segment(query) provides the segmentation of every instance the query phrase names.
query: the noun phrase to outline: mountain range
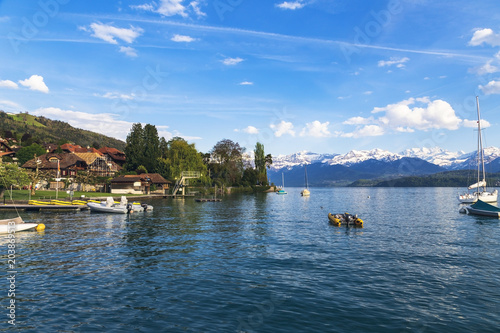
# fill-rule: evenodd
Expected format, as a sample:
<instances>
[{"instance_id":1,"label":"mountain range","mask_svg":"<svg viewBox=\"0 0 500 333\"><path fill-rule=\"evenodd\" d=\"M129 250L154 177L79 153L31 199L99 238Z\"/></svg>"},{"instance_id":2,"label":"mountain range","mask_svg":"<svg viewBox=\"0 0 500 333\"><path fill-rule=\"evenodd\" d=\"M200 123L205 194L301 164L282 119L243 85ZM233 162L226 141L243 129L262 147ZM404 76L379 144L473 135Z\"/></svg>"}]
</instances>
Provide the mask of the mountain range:
<instances>
[{"instance_id":1,"label":"mountain range","mask_svg":"<svg viewBox=\"0 0 500 333\"><path fill-rule=\"evenodd\" d=\"M289 155L283 155L273 156L273 162L268 173L272 182L281 185L281 174L283 173L286 186L304 186L305 167L307 170L309 186L324 186L347 185L361 179L373 180L377 179L381 181L400 177L429 175L447 171L472 170L477 169L477 152L466 153L462 151L452 152L437 147L433 148L418 148L408 149L399 153L393 153L382 149L362 150L354 150L344 154L321 154L303 151ZM487 173L493 173L500 172L500 149L495 147L484 148L484 155Z\"/></svg>"}]
</instances>

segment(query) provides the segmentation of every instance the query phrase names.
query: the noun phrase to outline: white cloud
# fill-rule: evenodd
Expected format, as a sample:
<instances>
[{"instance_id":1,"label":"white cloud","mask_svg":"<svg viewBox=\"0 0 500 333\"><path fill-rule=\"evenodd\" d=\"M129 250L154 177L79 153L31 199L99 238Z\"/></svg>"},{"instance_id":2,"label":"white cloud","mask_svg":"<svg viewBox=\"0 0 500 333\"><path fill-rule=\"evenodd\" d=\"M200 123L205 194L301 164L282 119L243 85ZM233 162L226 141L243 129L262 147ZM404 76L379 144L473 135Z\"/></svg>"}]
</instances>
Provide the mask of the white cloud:
<instances>
[{"instance_id":1,"label":"white cloud","mask_svg":"<svg viewBox=\"0 0 500 333\"><path fill-rule=\"evenodd\" d=\"M405 66L404 64L410 60L408 57L399 58L393 57L391 57L390 60L386 61L380 60L378 63L378 67L389 67L394 65L398 68L404 68Z\"/></svg>"},{"instance_id":2,"label":"white cloud","mask_svg":"<svg viewBox=\"0 0 500 333\"><path fill-rule=\"evenodd\" d=\"M128 100L132 100L136 97L135 96L134 94L129 94L131 95L116 93L108 92L103 95L95 94L94 95L94 96L109 99L117 99Z\"/></svg>"},{"instance_id":3,"label":"white cloud","mask_svg":"<svg viewBox=\"0 0 500 333\"><path fill-rule=\"evenodd\" d=\"M374 121L373 117L367 118L361 117L357 116L359 117L352 117L347 120L343 122L343 124L350 125L365 125L373 122Z\"/></svg>"},{"instance_id":4,"label":"white cloud","mask_svg":"<svg viewBox=\"0 0 500 333\"><path fill-rule=\"evenodd\" d=\"M138 27L130 26L130 28L118 28L108 24L96 23L92 23L89 28L93 31L92 36L100 39L112 44L118 44L117 38L129 44L134 42L144 31L142 28ZM85 27L81 27L80 29L86 31L90 31Z\"/></svg>"},{"instance_id":5,"label":"white cloud","mask_svg":"<svg viewBox=\"0 0 500 333\"><path fill-rule=\"evenodd\" d=\"M183 17L188 17L188 10L190 9L199 17L204 17L207 15L201 9L202 2L196 0L191 2L186 6L183 4L184 0L160 0L159 4L156 2L148 3L140 5L131 5L130 8L140 10L148 11L152 12L157 13L163 16L172 16L179 15Z\"/></svg>"},{"instance_id":6,"label":"white cloud","mask_svg":"<svg viewBox=\"0 0 500 333\"><path fill-rule=\"evenodd\" d=\"M183 17L187 17L186 9L182 4L183 0L161 0L157 12L165 16L170 16L179 15Z\"/></svg>"},{"instance_id":7,"label":"white cloud","mask_svg":"<svg viewBox=\"0 0 500 333\"><path fill-rule=\"evenodd\" d=\"M276 5L276 7L283 9L294 10L303 8L306 5L302 2L300 1L296 1L290 2L286 1L282 3Z\"/></svg>"},{"instance_id":8,"label":"white cloud","mask_svg":"<svg viewBox=\"0 0 500 333\"><path fill-rule=\"evenodd\" d=\"M300 136L325 137L330 137L331 135L328 128L329 124L329 122L322 123L319 121L314 121L310 123L307 123L305 128L301 131Z\"/></svg>"},{"instance_id":9,"label":"white cloud","mask_svg":"<svg viewBox=\"0 0 500 333\"><path fill-rule=\"evenodd\" d=\"M464 127L471 128L477 128L478 126L478 121L476 120L470 120L464 119L462 123ZM487 120L481 119L481 128L487 128L491 126L491 125Z\"/></svg>"},{"instance_id":10,"label":"white cloud","mask_svg":"<svg viewBox=\"0 0 500 333\"><path fill-rule=\"evenodd\" d=\"M236 65L245 60L243 59L238 57L236 58L227 58L222 61L223 63L224 64L229 66Z\"/></svg>"},{"instance_id":11,"label":"white cloud","mask_svg":"<svg viewBox=\"0 0 500 333\"><path fill-rule=\"evenodd\" d=\"M131 128L133 123L119 119L120 116L116 114L106 113L92 114L83 112L68 110L63 110L59 108L51 107L46 108L40 108L32 112L36 115L42 116L67 122L74 127L85 129L123 140L125 140Z\"/></svg>"},{"instance_id":12,"label":"white cloud","mask_svg":"<svg viewBox=\"0 0 500 333\"><path fill-rule=\"evenodd\" d=\"M29 79L21 80L18 82L22 85L29 88L31 90L39 91L44 93L48 93L49 89L44 82L44 80L42 76L36 75L32 75Z\"/></svg>"},{"instance_id":13,"label":"white cloud","mask_svg":"<svg viewBox=\"0 0 500 333\"><path fill-rule=\"evenodd\" d=\"M384 116L377 119L380 123L392 129L400 127L422 130L437 129L445 129L454 130L459 127L461 120L456 116L454 111L450 104L442 100L431 101L427 96L423 98L411 98L395 104L388 105L383 108L375 108L371 113L385 112ZM412 108L409 106L416 105Z\"/></svg>"},{"instance_id":14,"label":"white cloud","mask_svg":"<svg viewBox=\"0 0 500 333\"><path fill-rule=\"evenodd\" d=\"M242 81L244 82L240 82L239 85L252 85L255 83L247 81Z\"/></svg>"},{"instance_id":15,"label":"white cloud","mask_svg":"<svg viewBox=\"0 0 500 333\"><path fill-rule=\"evenodd\" d=\"M24 108L20 105L14 102L6 100L0 100L0 110L6 111L17 112L18 112Z\"/></svg>"},{"instance_id":16,"label":"white cloud","mask_svg":"<svg viewBox=\"0 0 500 333\"><path fill-rule=\"evenodd\" d=\"M133 47L120 46L119 52L124 53L128 56L133 58L133 57L138 57L136 49L132 48Z\"/></svg>"},{"instance_id":17,"label":"white cloud","mask_svg":"<svg viewBox=\"0 0 500 333\"><path fill-rule=\"evenodd\" d=\"M14 89L18 89L18 84L10 80L0 80L0 88L7 88Z\"/></svg>"},{"instance_id":18,"label":"white cloud","mask_svg":"<svg viewBox=\"0 0 500 333\"><path fill-rule=\"evenodd\" d=\"M196 39L189 36L176 34L171 38L172 41L177 42L187 42L187 43L191 42L196 41Z\"/></svg>"},{"instance_id":19,"label":"white cloud","mask_svg":"<svg viewBox=\"0 0 500 333\"><path fill-rule=\"evenodd\" d=\"M281 121L278 125L272 124L271 123L270 128L274 130L274 134L276 137L280 137L285 134L288 134L292 136L295 136L295 131L293 130L294 126L291 122Z\"/></svg>"},{"instance_id":20,"label":"white cloud","mask_svg":"<svg viewBox=\"0 0 500 333\"><path fill-rule=\"evenodd\" d=\"M248 134L259 134L259 130L255 127L253 126L248 126L242 130L244 132Z\"/></svg>"},{"instance_id":21,"label":"white cloud","mask_svg":"<svg viewBox=\"0 0 500 333\"><path fill-rule=\"evenodd\" d=\"M481 89L484 93L485 95L496 94L500 94L500 81L491 80L486 86L479 85L479 89Z\"/></svg>"},{"instance_id":22,"label":"white cloud","mask_svg":"<svg viewBox=\"0 0 500 333\"><path fill-rule=\"evenodd\" d=\"M484 29L477 29L474 33L470 41L469 40L469 45L473 46L477 46L483 44L483 43L488 44L492 46L500 46L500 34L495 34L492 29L486 28Z\"/></svg>"},{"instance_id":23,"label":"white cloud","mask_svg":"<svg viewBox=\"0 0 500 333\"><path fill-rule=\"evenodd\" d=\"M373 114L382 114L378 117L371 116L367 118L361 117L352 117L342 123L345 125L353 125L357 128L351 133L337 133L338 136L347 137L352 137L375 136L382 135L388 132L405 132L410 133L416 130L420 130L424 131L434 129L440 129L457 130L462 124L462 120L458 118L450 104L442 100L431 100L427 97L421 98L412 98L382 107L377 107L372 110Z\"/></svg>"},{"instance_id":24,"label":"white cloud","mask_svg":"<svg viewBox=\"0 0 500 333\"><path fill-rule=\"evenodd\" d=\"M198 17L203 17L207 15L207 14L201 11L200 6L200 2L198 1L192 1L189 5L193 10Z\"/></svg>"}]
</instances>

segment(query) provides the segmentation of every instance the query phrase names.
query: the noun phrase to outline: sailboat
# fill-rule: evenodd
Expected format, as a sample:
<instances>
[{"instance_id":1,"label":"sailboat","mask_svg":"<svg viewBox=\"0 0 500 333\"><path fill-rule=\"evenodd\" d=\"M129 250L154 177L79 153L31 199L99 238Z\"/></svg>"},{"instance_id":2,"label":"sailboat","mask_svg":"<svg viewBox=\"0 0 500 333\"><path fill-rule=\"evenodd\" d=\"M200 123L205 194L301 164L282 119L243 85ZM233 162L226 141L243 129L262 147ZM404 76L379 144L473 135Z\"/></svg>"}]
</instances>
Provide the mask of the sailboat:
<instances>
[{"instance_id":1,"label":"sailboat","mask_svg":"<svg viewBox=\"0 0 500 333\"><path fill-rule=\"evenodd\" d=\"M307 171L307 170L306 166L304 166L305 170L305 189L301 191L301 195L304 196L310 196L310 191L308 189Z\"/></svg>"},{"instance_id":2,"label":"sailboat","mask_svg":"<svg viewBox=\"0 0 500 333\"><path fill-rule=\"evenodd\" d=\"M477 168L477 182L469 186L467 190L472 190L476 189L476 191L472 193L466 193L458 196L458 200L462 203L473 203L479 200L487 203L496 202L498 195L498 190L490 191L486 191L486 186L484 158L484 154L482 142L481 127L480 113L478 97L476 96L477 111L478 119L478 142L477 159L478 163ZM482 179L480 178L482 173Z\"/></svg>"},{"instance_id":3,"label":"sailboat","mask_svg":"<svg viewBox=\"0 0 500 333\"><path fill-rule=\"evenodd\" d=\"M282 187L279 191L275 192L280 195L283 195L288 193L284 190L284 175L282 172Z\"/></svg>"}]
</instances>

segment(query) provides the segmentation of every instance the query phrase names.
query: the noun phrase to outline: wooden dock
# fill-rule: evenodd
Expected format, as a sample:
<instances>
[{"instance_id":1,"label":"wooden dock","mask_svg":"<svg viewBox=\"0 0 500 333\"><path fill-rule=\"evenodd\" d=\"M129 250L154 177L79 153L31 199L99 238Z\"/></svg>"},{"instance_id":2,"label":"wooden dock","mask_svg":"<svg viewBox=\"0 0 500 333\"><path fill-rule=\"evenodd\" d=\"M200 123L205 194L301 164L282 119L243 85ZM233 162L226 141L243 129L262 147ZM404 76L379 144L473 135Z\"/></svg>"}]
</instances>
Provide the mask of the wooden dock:
<instances>
[{"instance_id":1,"label":"wooden dock","mask_svg":"<svg viewBox=\"0 0 500 333\"><path fill-rule=\"evenodd\" d=\"M221 199L217 199L211 198L213 199L207 198L199 198L194 200L197 202L220 202L223 200Z\"/></svg>"},{"instance_id":2,"label":"wooden dock","mask_svg":"<svg viewBox=\"0 0 500 333\"><path fill-rule=\"evenodd\" d=\"M51 204L43 205L31 205L27 204L15 205L10 204L8 205L0 205L0 210L16 210L29 211L79 211L88 209L88 205L49 205Z\"/></svg>"}]
</instances>

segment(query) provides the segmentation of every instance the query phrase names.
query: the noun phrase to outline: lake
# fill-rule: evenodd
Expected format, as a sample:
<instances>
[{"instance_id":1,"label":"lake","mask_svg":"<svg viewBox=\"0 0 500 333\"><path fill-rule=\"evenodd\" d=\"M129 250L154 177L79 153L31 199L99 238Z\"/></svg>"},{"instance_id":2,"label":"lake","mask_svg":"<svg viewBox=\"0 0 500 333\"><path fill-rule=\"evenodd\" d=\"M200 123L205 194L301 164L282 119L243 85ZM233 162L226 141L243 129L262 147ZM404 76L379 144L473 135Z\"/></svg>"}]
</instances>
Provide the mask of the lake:
<instances>
[{"instance_id":1,"label":"lake","mask_svg":"<svg viewBox=\"0 0 500 333\"><path fill-rule=\"evenodd\" d=\"M20 213L25 222L45 223L46 231L16 233L15 330L25 332L498 332L500 325L500 220L458 214L457 188L311 188L311 197L300 197L301 188L287 188L288 195L265 194L225 196L222 202L197 203L192 199L159 199L144 201L154 206L154 212L113 215L86 212L66 213ZM0 332L13 329L8 322L9 290L6 237L2 236L3 281L0 301L4 312ZM358 214L364 221L364 228L335 227L328 223L328 212ZM1 212L0 218L5 218L13 213Z\"/></svg>"}]
</instances>

